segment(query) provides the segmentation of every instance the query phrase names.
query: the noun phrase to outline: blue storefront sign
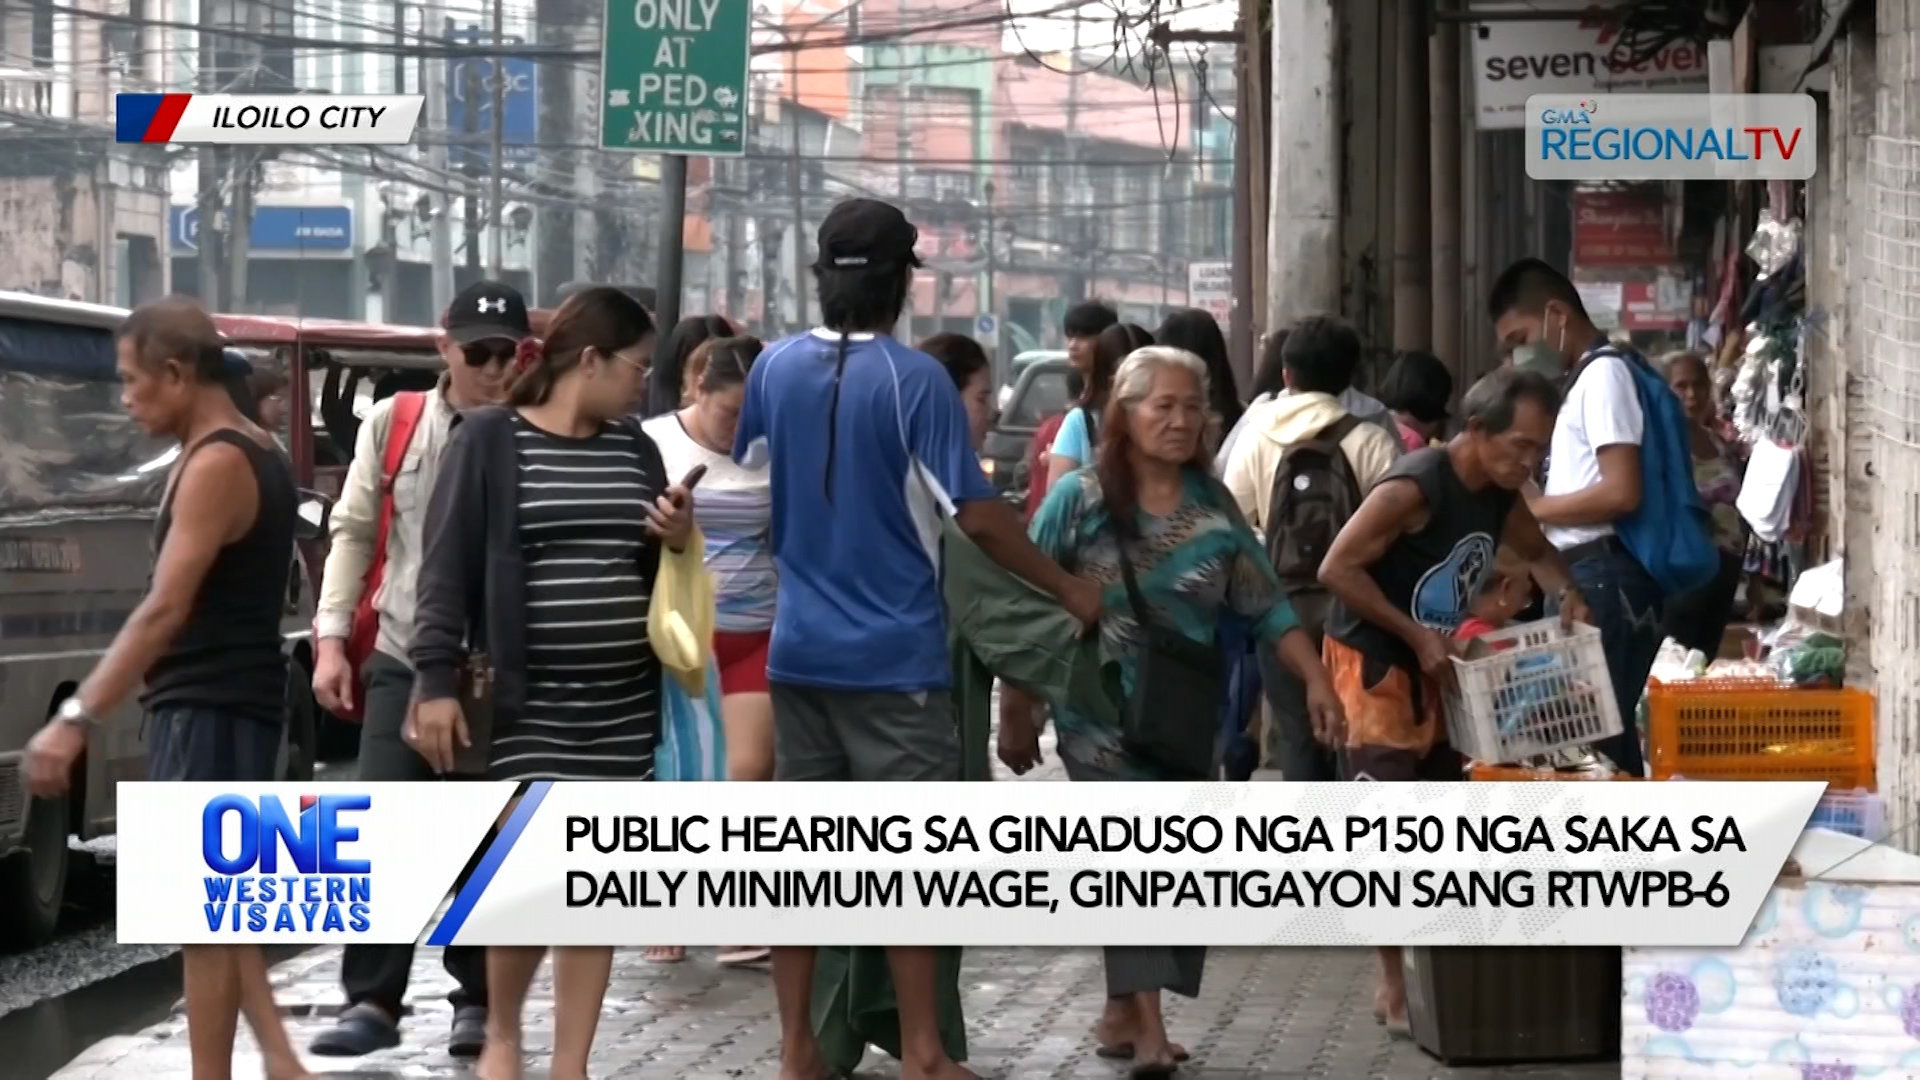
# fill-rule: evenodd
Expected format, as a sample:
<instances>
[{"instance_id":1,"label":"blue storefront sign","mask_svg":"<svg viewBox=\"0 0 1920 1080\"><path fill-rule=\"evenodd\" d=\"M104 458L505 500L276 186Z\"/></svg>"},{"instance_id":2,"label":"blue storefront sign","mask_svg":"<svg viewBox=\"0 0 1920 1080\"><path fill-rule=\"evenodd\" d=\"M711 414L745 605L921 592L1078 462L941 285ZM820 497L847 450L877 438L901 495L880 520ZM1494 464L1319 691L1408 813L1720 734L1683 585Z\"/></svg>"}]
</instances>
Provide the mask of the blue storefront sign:
<instances>
[{"instance_id":1,"label":"blue storefront sign","mask_svg":"<svg viewBox=\"0 0 1920 1080\"><path fill-rule=\"evenodd\" d=\"M353 248L353 208L346 206L257 206L255 210L248 235L249 251L260 254L288 253L295 254L349 254ZM191 253L198 249L199 209L193 206L170 207L169 229L170 247L174 253Z\"/></svg>"},{"instance_id":2,"label":"blue storefront sign","mask_svg":"<svg viewBox=\"0 0 1920 1080\"><path fill-rule=\"evenodd\" d=\"M507 164L524 164L535 160L537 148L537 69L534 61L523 58L473 57L458 59L448 66L447 129L455 143L449 147L449 163L457 168L468 167L486 171L491 160L493 89L497 71L502 81L502 152ZM476 28L455 30L454 41L476 44L485 43L492 35ZM506 37L505 44L519 45L523 38Z\"/></svg>"}]
</instances>

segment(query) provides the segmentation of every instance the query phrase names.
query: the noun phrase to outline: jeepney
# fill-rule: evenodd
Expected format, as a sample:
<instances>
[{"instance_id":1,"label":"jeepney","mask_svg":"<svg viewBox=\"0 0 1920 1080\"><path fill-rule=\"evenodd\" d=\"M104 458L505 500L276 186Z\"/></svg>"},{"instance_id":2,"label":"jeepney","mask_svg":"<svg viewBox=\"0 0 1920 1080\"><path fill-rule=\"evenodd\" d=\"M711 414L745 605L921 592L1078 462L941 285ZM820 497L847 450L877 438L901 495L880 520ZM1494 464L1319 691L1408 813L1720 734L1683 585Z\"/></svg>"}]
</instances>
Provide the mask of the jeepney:
<instances>
[{"instance_id":1,"label":"jeepney","mask_svg":"<svg viewBox=\"0 0 1920 1080\"><path fill-rule=\"evenodd\" d=\"M30 799L21 771L26 743L93 667L146 590L151 564L151 533L177 447L143 433L120 406L113 335L127 310L0 291L0 939L27 945L50 936L58 924L71 858L69 838L95 838L115 831L117 781L144 779L146 758L139 706L131 701L102 719L64 799ZM280 759L285 779L311 778L313 745L310 678L302 667L289 669L289 719ZM302 589L289 588L286 628L289 653L304 647L312 612Z\"/></svg>"}]
</instances>

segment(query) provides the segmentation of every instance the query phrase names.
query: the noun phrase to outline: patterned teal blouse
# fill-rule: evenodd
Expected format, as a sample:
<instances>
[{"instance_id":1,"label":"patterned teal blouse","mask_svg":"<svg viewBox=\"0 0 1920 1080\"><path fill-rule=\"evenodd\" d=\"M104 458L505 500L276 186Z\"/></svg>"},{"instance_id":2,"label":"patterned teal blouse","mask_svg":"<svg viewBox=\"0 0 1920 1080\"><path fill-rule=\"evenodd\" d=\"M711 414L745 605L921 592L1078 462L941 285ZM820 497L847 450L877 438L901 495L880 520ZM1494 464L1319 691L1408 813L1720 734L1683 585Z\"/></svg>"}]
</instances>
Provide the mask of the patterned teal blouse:
<instances>
[{"instance_id":1,"label":"patterned teal blouse","mask_svg":"<svg viewBox=\"0 0 1920 1080\"><path fill-rule=\"evenodd\" d=\"M1136 578L1153 617L1198 642L1212 644L1224 608L1240 614L1251 623L1254 636L1268 645L1299 624L1264 551L1222 484L1191 469L1186 474L1182 503L1168 515L1157 517L1136 510L1140 539L1129 541ZM1029 527L1036 545L1070 572L1103 585L1104 612L1099 629L1106 653L1119 662L1124 690L1132 693L1136 654L1142 638L1119 570L1118 551L1095 471L1082 468L1062 478L1048 494ZM1063 730L1085 726L1086 720L1064 712L1056 717Z\"/></svg>"}]
</instances>

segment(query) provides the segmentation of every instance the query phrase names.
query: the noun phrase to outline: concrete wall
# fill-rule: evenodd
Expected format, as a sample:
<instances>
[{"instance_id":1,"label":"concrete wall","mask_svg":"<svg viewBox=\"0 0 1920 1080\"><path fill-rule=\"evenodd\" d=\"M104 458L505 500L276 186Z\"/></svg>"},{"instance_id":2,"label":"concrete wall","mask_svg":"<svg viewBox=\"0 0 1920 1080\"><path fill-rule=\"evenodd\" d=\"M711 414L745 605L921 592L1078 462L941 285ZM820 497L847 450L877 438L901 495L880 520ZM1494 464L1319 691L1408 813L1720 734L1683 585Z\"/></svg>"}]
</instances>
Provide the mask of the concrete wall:
<instances>
[{"instance_id":1,"label":"concrete wall","mask_svg":"<svg viewBox=\"0 0 1920 1080\"><path fill-rule=\"evenodd\" d=\"M65 178L35 177L0 177L0 234L8 238L7 257L0 272L0 288L69 299L98 300L96 266L102 256L98 248L97 209L92 178L82 176Z\"/></svg>"}]
</instances>

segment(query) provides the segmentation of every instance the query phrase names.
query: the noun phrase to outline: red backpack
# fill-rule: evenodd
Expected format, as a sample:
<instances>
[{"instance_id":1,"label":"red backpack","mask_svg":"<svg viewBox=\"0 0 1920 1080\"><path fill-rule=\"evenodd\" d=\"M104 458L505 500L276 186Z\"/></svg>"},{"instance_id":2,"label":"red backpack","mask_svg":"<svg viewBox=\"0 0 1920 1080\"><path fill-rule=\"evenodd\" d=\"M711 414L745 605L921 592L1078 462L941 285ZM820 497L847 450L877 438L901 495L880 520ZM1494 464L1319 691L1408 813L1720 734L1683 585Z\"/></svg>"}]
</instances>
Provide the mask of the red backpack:
<instances>
[{"instance_id":1,"label":"red backpack","mask_svg":"<svg viewBox=\"0 0 1920 1080\"><path fill-rule=\"evenodd\" d=\"M375 649L380 618L372 605L383 580L389 532L392 524L394 483L426 405L426 394L422 392L401 392L394 396L383 452L376 531L372 556L363 579L363 585L345 644L345 654L354 679L355 694L349 714L338 718L355 723L361 722L364 703L364 691L359 671Z\"/></svg>"}]
</instances>

